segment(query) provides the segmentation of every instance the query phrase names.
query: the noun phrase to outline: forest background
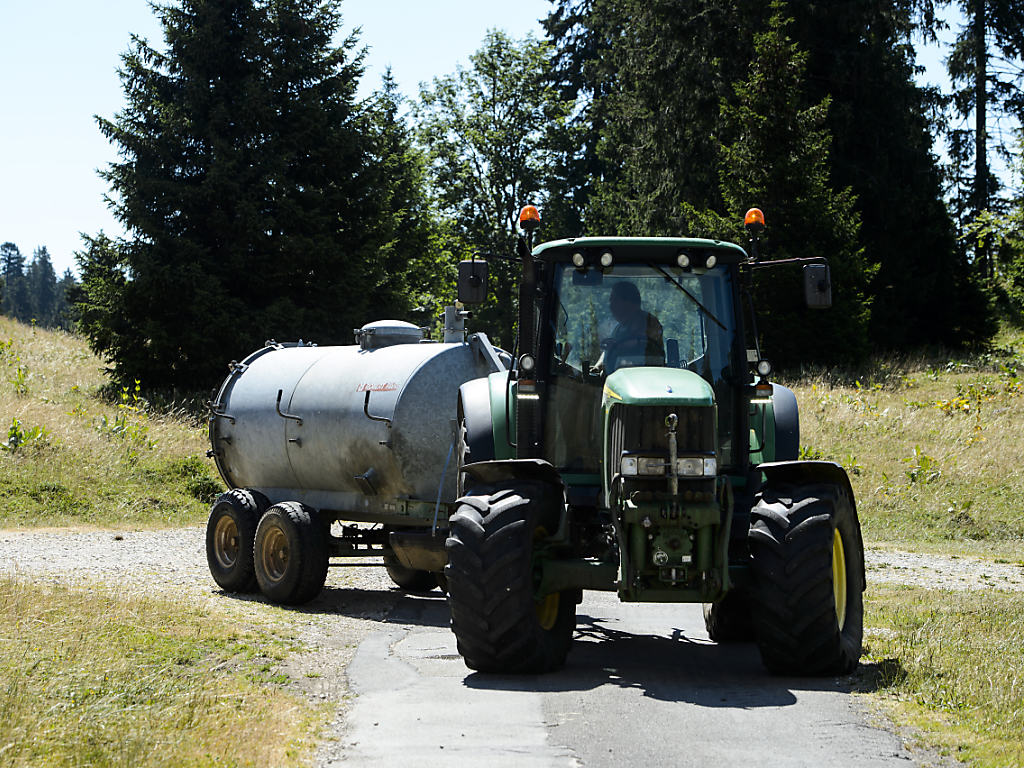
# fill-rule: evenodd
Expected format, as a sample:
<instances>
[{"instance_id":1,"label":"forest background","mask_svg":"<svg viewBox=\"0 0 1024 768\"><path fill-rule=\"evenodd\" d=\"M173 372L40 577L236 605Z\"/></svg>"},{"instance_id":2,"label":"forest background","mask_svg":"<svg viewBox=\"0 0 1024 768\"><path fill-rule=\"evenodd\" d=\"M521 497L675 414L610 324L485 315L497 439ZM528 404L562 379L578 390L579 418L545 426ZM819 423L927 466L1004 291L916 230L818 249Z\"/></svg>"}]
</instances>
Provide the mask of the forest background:
<instances>
[{"instance_id":1,"label":"forest background","mask_svg":"<svg viewBox=\"0 0 1024 768\"><path fill-rule=\"evenodd\" d=\"M0 246L3 312L23 321L78 330L109 363L116 380L183 392L209 388L231 359L241 359L268 338L351 344L352 327L391 316L431 327L453 295L456 263L474 253L512 254L517 211L527 201L542 208L544 240L584 234L714 236L742 242L741 213L756 204L769 222L762 257L827 256L832 264L836 309L812 324L798 307L797 285L776 273L755 288L764 345L778 365L856 363L871 353L985 346L999 322L1016 322L1024 295L1023 200L990 169L996 159L1020 172L1020 138L1002 126L1020 123L1024 41L1014 0L955 0L965 23L947 54L954 91L949 97L915 84L915 40L935 39L946 3L938 0L851 0L760 3L710 0L553 0L544 40L490 31L468 65L407 97L387 75L370 99L356 98L365 56L355 35L342 38L341 3L332 0L185 0L156 8L165 35L160 45L134 39L120 66L126 108L97 122L121 158L102 171L124 238L88 235L76 257L80 274L57 277L44 247L29 260L10 241ZM475 316L475 327L511 348L515 314L515 268L498 260L492 264L491 299Z\"/></svg>"}]
</instances>

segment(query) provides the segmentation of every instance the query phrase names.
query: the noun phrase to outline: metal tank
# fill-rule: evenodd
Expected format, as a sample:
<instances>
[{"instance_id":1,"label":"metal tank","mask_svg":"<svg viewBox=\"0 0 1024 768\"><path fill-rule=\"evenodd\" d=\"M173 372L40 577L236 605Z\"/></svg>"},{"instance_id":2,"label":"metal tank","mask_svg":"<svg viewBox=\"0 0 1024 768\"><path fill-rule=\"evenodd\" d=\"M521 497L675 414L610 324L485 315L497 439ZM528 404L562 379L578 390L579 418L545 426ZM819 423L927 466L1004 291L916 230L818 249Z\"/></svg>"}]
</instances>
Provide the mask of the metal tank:
<instances>
[{"instance_id":1,"label":"metal tank","mask_svg":"<svg viewBox=\"0 0 1024 768\"><path fill-rule=\"evenodd\" d=\"M211 453L227 486L259 491L273 504L295 500L316 509L327 519L382 523L394 526L431 525L439 502L446 506L456 498L455 420L459 388L463 383L507 368L506 354L494 348L483 334L472 334L466 342L438 343L424 341L420 329L408 323L385 321L356 330L357 345L330 347L272 342L233 367L213 401L210 422Z\"/></svg>"}]
</instances>

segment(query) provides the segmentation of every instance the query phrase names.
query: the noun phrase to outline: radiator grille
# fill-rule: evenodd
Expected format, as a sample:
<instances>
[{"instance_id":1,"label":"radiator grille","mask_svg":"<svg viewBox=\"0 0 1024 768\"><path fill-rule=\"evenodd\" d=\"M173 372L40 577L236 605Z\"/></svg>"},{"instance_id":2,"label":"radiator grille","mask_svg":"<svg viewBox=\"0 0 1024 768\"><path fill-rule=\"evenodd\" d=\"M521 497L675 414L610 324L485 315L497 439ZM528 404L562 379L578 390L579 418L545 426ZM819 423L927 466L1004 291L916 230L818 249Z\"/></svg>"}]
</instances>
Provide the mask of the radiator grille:
<instances>
[{"instance_id":1,"label":"radiator grille","mask_svg":"<svg viewBox=\"0 0 1024 768\"><path fill-rule=\"evenodd\" d=\"M666 418L673 413L678 417L676 432L678 455L711 454L715 448L715 409L711 407L678 406L637 406L615 405L610 414L610 458L608 470L610 479L618 470L619 458L624 451L650 451L667 455L669 450L668 429L665 424Z\"/></svg>"}]
</instances>

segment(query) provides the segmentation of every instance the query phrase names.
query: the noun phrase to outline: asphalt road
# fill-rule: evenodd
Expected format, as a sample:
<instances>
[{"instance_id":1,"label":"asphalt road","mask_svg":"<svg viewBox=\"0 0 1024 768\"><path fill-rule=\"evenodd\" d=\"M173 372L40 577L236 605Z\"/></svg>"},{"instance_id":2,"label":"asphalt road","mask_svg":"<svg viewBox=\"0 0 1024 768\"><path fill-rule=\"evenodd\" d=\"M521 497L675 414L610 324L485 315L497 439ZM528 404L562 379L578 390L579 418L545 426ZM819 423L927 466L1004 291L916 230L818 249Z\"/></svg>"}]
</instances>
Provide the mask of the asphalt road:
<instances>
[{"instance_id":1,"label":"asphalt road","mask_svg":"<svg viewBox=\"0 0 1024 768\"><path fill-rule=\"evenodd\" d=\"M349 711L339 759L351 766L378 766L414 763L420 768L583 766L595 768L708 766L774 768L784 766L910 766L914 760L896 735L869 725L865 712L839 679L774 678L765 672L753 643L714 645L704 631L700 606L621 604L612 594L588 593L578 609L577 635L566 666L554 674L525 677L481 674L468 671L457 653L442 595L401 597L390 612L386 631L372 634L361 643L349 668L350 691L357 695Z\"/></svg>"}]
</instances>

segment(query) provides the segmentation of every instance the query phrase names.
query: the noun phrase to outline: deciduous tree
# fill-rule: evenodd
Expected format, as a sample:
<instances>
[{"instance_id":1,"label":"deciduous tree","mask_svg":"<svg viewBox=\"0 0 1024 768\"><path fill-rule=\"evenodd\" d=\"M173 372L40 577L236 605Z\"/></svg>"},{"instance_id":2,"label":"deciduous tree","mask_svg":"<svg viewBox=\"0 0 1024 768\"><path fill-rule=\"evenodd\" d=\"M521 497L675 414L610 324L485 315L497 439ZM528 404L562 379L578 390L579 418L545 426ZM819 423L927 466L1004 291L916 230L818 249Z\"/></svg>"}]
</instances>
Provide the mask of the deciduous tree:
<instances>
[{"instance_id":1,"label":"deciduous tree","mask_svg":"<svg viewBox=\"0 0 1024 768\"><path fill-rule=\"evenodd\" d=\"M556 186L551 169L558 167L555 146L571 106L550 83L550 45L530 37L517 42L501 31L489 31L480 50L470 57L472 67L435 80L432 86L423 88L416 110L420 142L428 150L428 171L440 211L465 244L466 253L474 251L512 256L519 209L529 202L552 214L559 209L559 201L551 199L551 189ZM476 311L477 326L509 348L512 344L516 312L516 269L508 262L491 260L491 295L488 303ZM579 232L565 232L565 225L549 221L543 235L547 238Z\"/></svg>"}]
</instances>

